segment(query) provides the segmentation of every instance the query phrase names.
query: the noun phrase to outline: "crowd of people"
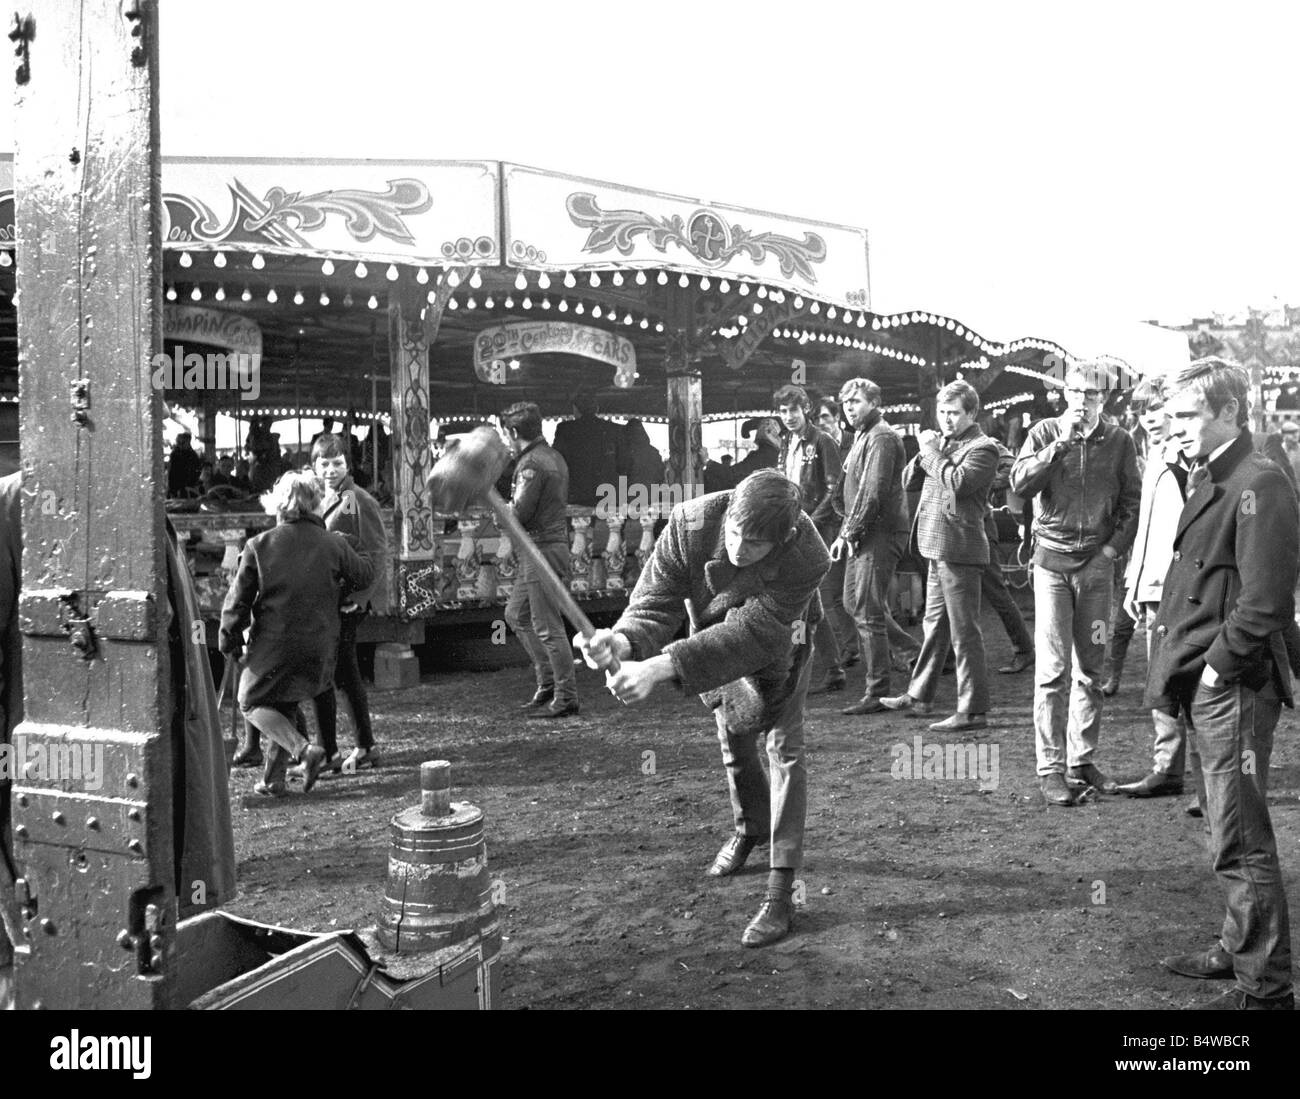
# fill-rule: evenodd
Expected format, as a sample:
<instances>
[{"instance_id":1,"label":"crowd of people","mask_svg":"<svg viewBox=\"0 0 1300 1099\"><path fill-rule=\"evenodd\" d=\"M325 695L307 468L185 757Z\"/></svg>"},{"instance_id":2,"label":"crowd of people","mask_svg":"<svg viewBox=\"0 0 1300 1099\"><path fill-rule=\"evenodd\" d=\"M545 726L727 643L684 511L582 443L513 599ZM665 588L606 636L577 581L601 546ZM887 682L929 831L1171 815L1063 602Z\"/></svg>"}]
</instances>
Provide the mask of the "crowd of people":
<instances>
[{"instance_id":1,"label":"crowd of people","mask_svg":"<svg viewBox=\"0 0 1300 1099\"><path fill-rule=\"evenodd\" d=\"M1063 376L1064 410L1032 425L1013 459L979 426L979 393L965 381L950 382L936 393L937 430L922 430L912 457L880 412L880 389L867 379L851 379L839 392L839 409L790 386L775 396L787 432L772 463L728 489L677 506L619 621L575 642L623 704L641 704L663 683L698 694L714 711L736 827L708 873L734 875L757 845L769 843L770 871L765 898L741 938L748 947L776 942L792 929L792 879L800 864L806 794L802 731L813 649L827 644L834 684L856 656L864 666L864 696L845 713L930 715L950 648L956 651L956 711L929 727L944 732L986 728L992 701L980 616L990 549L986 525L1000 468L1010 491L1031 505L1034 636L1015 639L1017 661L1035 666L1033 735L1042 794L1048 806L1069 807L1097 793L1149 797L1182 793L1190 759L1200 758L1192 813L1207 818L1213 869L1227 901L1222 932L1212 947L1166 957L1167 969L1192 978L1232 978L1234 987L1206 1007L1225 1009L1293 1009L1288 915L1266 796L1273 731L1300 667L1293 597L1300 565L1300 512L1285 439L1254 439L1248 429L1249 379L1240 366L1204 359L1132 394L1133 431L1101 413L1118 380L1104 365L1075 362ZM1145 702L1153 716L1152 772L1122 785L1107 777L1097 764L1108 675L1117 679L1123 657L1105 658L1115 611L1146 621L1150 657ZM901 694L892 693L894 647L906 636L888 613L890 576L907 551L926 561L924 634ZM770 768L764 778L756 745L764 740ZM842 629L819 629L839 611ZM840 561L843 580L825 582ZM685 620L690 634L673 640Z\"/></svg>"}]
</instances>

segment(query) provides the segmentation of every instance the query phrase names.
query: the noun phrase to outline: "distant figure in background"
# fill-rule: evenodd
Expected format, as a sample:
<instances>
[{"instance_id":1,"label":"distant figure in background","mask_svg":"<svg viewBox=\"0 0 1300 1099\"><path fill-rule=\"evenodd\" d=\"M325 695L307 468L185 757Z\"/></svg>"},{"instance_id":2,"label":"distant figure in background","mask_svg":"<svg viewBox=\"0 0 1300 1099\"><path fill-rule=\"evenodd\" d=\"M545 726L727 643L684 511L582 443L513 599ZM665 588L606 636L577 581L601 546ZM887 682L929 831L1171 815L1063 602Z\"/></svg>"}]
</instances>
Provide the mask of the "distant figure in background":
<instances>
[{"instance_id":1,"label":"distant figure in background","mask_svg":"<svg viewBox=\"0 0 1300 1099\"><path fill-rule=\"evenodd\" d=\"M728 471L731 483L728 488L733 487L753 473L765 468L778 468L780 457L780 429L776 419L766 417L756 420L747 421L742 427L742 435L754 434L756 448L743 460L735 465Z\"/></svg>"},{"instance_id":2,"label":"distant figure in background","mask_svg":"<svg viewBox=\"0 0 1300 1099\"><path fill-rule=\"evenodd\" d=\"M232 482L234 486L247 493L251 493L250 462L246 459L241 458L235 465L235 471Z\"/></svg>"},{"instance_id":3,"label":"distant figure in background","mask_svg":"<svg viewBox=\"0 0 1300 1099\"><path fill-rule=\"evenodd\" d=\"M331 417L326 417L322 419L323 426L322 431L318 432L312 437L311 441L313 448L317 440L324 436L335 434L335 420Z\"/></svg>"},{"instance_id":4,"label":"distant figure in background","mask_svg":"<svg viewBox=\"0 0 1300 1099\"><path fill-rule=\"evenodd\" d=\"M1275 411L1300 411L1300 378L1295 371L1288 374L1288 381L1283 386L1276 399L1274 407Z\"/></svg>"},{"instance_id":5,"label":"distant figure in background","mask_svg":"<svg viewBox=\"0 0 1300 1099\"><path fill-rule=\"evenodd\" d=\"M734 455L728 453L724 453L719 460L719 464L729 472L734 463Z\"/></svg>"},{"instance_id":6,"label":"distant figure in background","mask_svg":"<svg viewBox=\"0 0 1300 1099\"><path fill-rule=\"evenodd\" d=\"M568 471L564 458L544 441L540 411L535 403L515 403L501 414L501 423L517 459L510 505L517 519L561 582L568 583L571 568L566 506ZM537 687L531 699L520 708L529 720L563 719L579 715L580 710L571 649L561 614L544 588L530 559L521 555L504 618L531 658ZM508 562L514 553L500 555L500 562Z\"/></svg>"},{"instance_id":7,"label":"distant figure in background","mask_svg":"<svg viewBox=\"0 0 1300 1099\"><path fill-rule=\"evenodd\" d=\"M212 486L233 486L235 481L235 467L234 460L229 454L219 457L212 479Z\"/></svg>"},{"instance_id":8,"label":"distant figure in background","mask_svg":"<svg viewBox=\"0 0 1300 1099\"><path fill-rule=\"evenodd\" d=\"M651 443L643 423L639 418L631 418L622 429L621 462L619 469L620 475L626 477L629 486L640 485L648 489L662 483L664 476L664 462L659 452Z\"/></svg>"},{"instance_id":9,"label":"distant figure in background","mask_svg":"<svg viewBox=\"0 0 1300 1099\"><path fill-rule=\"evenodd\" d=\"M577 415L575 420L558 423L555 430L553 449L563 458L568 470L568 504L593 507L599 502L601 485L616 486L622 460L622 431L618 425L597 416L598 402L594 395L581 393L573 397L573 408Z\"/></svg>"},{"instance_id":10,"label":"distant figure in background","mask_svg":"<svg viewBox=\"0 0 1300 1099\"><path fill-rule=\"evenodd\" d=\"M1279 464L1295 488L1300 482L1300 421L1286 421L1278 432L1272 433L1264 437L1262 445L1257 447L1263 454Z\"/></svg>"},{"instance_id":11,"label":"distant figure in background","mask_svg":"<svg viewBox=\"0 0 1300 1099\"><path fill-rule=\"evenodd\" d=\"M255 453L253 463L249 474L251 491L259 494L271 491L282 474L288 470L282 458L278 433L268 433L264 448Z\"/></svg>"},{"instance_id":12,"label":"distant figure in background","mask_svg":"<svg viewBox=\"0 0 1300 1099\"><path fill-rule=\"evenodd\" d=\"M184 497L190 494L190 489L198 489L202 467L202 460L192 447L192 435L188 432L183 432L178 435L169 459L167 477L167 496L174 498Z\"/></svg>"}]
</instances>

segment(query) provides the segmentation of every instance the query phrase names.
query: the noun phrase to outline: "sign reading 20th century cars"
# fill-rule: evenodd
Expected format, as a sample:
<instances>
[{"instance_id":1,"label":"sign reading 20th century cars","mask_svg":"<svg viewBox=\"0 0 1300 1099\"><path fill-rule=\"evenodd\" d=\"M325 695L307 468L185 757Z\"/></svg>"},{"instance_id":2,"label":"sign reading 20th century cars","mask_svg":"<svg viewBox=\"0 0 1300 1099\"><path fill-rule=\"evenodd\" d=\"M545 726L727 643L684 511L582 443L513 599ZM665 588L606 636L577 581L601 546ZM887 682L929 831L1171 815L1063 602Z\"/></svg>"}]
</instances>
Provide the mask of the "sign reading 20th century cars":
<instances>
[{"instance_id":1,"label":"sign reading 20th century cars","mask_svg":"<svg viewBox=\"0 0 1300 1099\"><path fill-rule=\"evenodd\" d=\"M614 384L621 388L631 387L636 371L636 354L634 346L628 339L596 327L564 322L540 321L507 324L484 329L476 337L474 355L475 370L481 380L495 384L506 384L507 360L521 356L549 353L565 353L590 358L615 367Z\"/></svg>"}]
</instances>

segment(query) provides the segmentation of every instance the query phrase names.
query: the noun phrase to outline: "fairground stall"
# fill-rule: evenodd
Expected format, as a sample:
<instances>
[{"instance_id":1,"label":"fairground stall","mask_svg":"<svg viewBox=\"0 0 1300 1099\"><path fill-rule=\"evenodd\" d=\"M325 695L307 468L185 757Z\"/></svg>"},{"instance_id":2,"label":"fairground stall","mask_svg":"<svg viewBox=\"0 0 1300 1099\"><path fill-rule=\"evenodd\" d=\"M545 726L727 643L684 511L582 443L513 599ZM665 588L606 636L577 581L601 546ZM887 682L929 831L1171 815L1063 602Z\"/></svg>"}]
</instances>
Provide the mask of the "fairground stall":
<instances>
[{"instance_id":1,"label":"fairground stall","mask_svg":"<svg viewBox=\"0 0 1300 1099\"><path fill-rule=\"evenodd\" d=\"M165 363L153 375L170 405L194 408L210 456L220 416L237 417L241 442L255 421L329 417L365 432L362 460L392 488L390 616L369 624L368 640L387 641L377 675L412 667L406 646L421 639L425 621L495 619L513 578L496 566L497 532L486 514L439 515L431 509L424 485L440 434L487 420L514 401L531 400L549 417L568 416L576 393L596 395L603 415L667 422L666 482L639 498L618 497L608 509L570 508L574 595L598 608L616 607L637 579L659 511L703 486L702 422L770 413L774 390L793 381L832 395L848 377L864 375L880 383L892 423L931 423L934 392L956 376L972 381L989 410L1026 408L1074 350L1031 334L999 343L954 318L923 311L872 312L866 230L635 189L499 162L374 161L163 158ZM242 540L271 521L249 502L171 516L188 538L207 614L216 615ZM0 162L0 320L6 347L14 347L12 162ZM16 364L11 354L0 383L4 399L14 401Z\"/></svg>"}]
</instances>

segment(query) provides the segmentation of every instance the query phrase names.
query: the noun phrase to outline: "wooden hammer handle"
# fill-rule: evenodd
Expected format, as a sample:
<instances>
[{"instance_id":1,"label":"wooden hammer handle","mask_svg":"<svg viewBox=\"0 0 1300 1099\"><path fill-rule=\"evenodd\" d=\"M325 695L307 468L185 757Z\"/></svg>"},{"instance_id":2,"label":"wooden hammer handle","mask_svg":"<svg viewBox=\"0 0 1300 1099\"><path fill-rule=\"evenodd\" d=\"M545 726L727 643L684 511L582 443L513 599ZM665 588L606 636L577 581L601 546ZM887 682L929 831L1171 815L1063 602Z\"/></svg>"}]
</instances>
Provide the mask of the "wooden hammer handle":
<instances>
[{"instance_id":1,"label":"wooden hammer handle","mask_svg":"<svg viewBox=\"0 0 1300 1099\"><path fill-rule=\"evenodd\" d=\"M533 566L535 577L557 606L584 638L590 639L596 631L593 625L576 601L568 588L555 573L538 548L519 522L512 509L501 497L494 487L489 486L485 495L501 529L510 539L512 546ZM619 663L616 657L607 672L618 672Z\"/></svg>"}]
</instances>

